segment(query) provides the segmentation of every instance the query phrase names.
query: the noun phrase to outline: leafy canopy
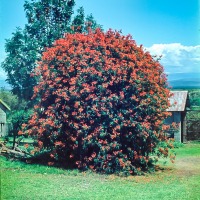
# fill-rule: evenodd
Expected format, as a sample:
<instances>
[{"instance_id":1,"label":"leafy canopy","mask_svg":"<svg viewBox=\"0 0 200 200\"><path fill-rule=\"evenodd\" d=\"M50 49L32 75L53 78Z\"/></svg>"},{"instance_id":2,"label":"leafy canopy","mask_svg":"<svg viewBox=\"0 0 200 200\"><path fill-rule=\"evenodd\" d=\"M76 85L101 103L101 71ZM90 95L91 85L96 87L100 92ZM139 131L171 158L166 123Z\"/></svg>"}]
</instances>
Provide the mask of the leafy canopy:
<instances>
[{"instance_id":1,"label":"leafy canopy","mask_svg":"<svg viewBox=\"0 0 200 200\"><path fill-rule=\"evenodd\" d=\"M34 70L36 66L38 61L40 61L42 52L48 47L52 46L52 43L57 39L63 37L64 33L69 32L82 32L87 30L88 24L93 28L97 28L98 25L92 16L88 16L85 20L84 10L81 6L71 23L71 18L73 13L73 9L75 4L75 0L32 0L30 1L25 1L24 8L26 14L27 22L24 29L17 28L16 32L14 32L12 38L7 40L5 46L5 50L7 54L5 59L1 65L7 74L7 82L11 85L13 94L17 95L21 99L28 101L30 100L33 94L33 88L37 83L37 79L34 77L30 77L30 75Z\"/></svg>"}]
</instances>

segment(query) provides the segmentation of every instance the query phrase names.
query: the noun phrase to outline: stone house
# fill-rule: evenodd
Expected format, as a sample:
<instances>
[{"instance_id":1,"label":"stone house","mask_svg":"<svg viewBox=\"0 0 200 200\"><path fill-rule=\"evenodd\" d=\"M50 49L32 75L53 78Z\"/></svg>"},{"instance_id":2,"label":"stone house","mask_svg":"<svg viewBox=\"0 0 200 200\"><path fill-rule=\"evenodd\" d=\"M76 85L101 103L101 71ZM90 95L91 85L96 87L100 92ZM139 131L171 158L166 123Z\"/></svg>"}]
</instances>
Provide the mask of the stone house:
<instances>
[{"instance_id":1,"label":"stone house","mask_svg":"<svg viewBox=\"0 0 200 200\"><path fill-rule=\"evenodd\" d=\"M170 117L165 120L165 124L167 124L168 125L173 123L174 122L178 124L178 130L172 133L172 137L174 137L175 141L181 142L185 142L186 140L187 133L186 126L186 107L190 106L189 105L188 96L188 91L172 91L173 94L174 95L169 98L171 107L169 107L167 111L171 112L172 114ZM169 133L170 135L170 130Z\"/></svg>"},{"instance_id":2,"label":"stone house","mask_svg":"<svg viewBox=\"0 0 200 200\"><path fill-rule=\"evenodd\" d=\"M6 116L7 111L10 111L10 109L8 105L0 99L0 137L2 137L8 135L8 128Z\"/></svg>"}]
</instances>

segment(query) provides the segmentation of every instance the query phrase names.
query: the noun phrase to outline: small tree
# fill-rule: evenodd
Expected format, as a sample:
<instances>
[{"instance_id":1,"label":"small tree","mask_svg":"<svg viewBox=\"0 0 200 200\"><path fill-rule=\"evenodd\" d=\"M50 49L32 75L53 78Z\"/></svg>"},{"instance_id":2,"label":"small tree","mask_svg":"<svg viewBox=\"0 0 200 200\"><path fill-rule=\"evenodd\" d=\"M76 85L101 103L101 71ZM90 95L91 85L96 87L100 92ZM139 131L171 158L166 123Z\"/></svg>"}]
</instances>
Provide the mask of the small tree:
<instances>
[{"instance_id":1,"label":"small tree","mask_svg":"<svg viewBox=\"0 0 200 200\"><path fill-rule=\"evenodd\" d=\"M70 34L66 34L64 39L57 40L52 48L47 49L43 54L41 63L36 69L33 75L40 78L40 82L34 89L34 94L33 98L38 98L39 104L35 106L35 110L31 119L21 133L33 134L38 136L38 142L40 150L44 148L50 150L50 157L65 163L70 163L81 169L92 169L96 171L108 173L121 172L129 173L133 174L138 173L142 170L148 170L152 166L153 160L151 154L156 152L159 141L165 140L162 125L164 119L169 115L166 111L169 105L168 99L170 94L169 90L167 89L166 78L163 72L163 68L158 61L154 60L149 53L144 51L142 46L138 47L130 35L126 36L122 36L119 32L114 32L110 30L104 33L97 29L95 33L81 34L82 33ZM166 155L168 149L159 149L160 153Z\"/></svg>"}]
</instances>

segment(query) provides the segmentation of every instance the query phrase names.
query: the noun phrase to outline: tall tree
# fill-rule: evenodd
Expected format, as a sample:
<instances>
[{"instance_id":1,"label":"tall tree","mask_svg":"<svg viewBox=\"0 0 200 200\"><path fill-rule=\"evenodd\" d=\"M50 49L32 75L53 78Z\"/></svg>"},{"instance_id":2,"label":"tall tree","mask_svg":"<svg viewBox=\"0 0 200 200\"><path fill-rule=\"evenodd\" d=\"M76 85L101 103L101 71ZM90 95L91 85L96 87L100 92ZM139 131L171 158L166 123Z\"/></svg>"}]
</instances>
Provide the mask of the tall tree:
<instances>
[{"instance_id":1,"label":"tall tree","mask_svg":"<svg viewBox=\"0 0 200 200\"><path fill-rule=\"evenodd\" d=\"M21 99L30 100L32 96L33 92L33 87L37 84L35 78L30 76L31 72L32 73L41 57L42 52L44 51L46 47L50 47L55 40L62 37L65 32L69 32L71 25L71 17L73 13L73 8L75 4L75 0L32 0L30 1L25 1L24 8L28 22L25 26L24 30L17 28L16 32L13 34L12 38L7 40L5 45L5 49L7 56L1 65L7 74L7 81L12 87L12 92L17 95Z\"/></svg>"},{"instance_id":2,"label":"tall tree","mask_svg":"<svg viewBox=\"0 0 200 200\"><path fill-rule=\"evenodd\" d=\"M24 8L26 14L27 20L24 30L17 28L11 39L6 40L5 50L7 54L7 57L1 65L7 74L7 81L12 87L12 92L20 98L18 99L29 101L33 94L33 89L37 82L35 77L30 76L34 70L41 58L42 53L46 48L51 47L54 41L64 36L64 33L69 32L83 32L87 31L89 26L93 29L95 29L99 26L94 19L92 15L86 17L86 22L84 21L85 19L84 11L83 7L79 8L75 16L71 22L71 19L75 2L74 0L31 0L29 1L25 1Z\"/></svg>"},{"instance_id":3,"label":"tall tree","mask_svg":"<svg viewBox=\"0 0 200 200\"><path fill-rule=\"evenodd\" d=\"M19 28L18 27L16 31L13 35L11 39L6 40L5 50L7 54L7 56L2 64L3 69L7 72L7 81L12 87L12 93L18 96L20 100L24 99L26 100L30 99L32 95L32 91L33 87L36 83L36 82L35 78L31 78L30 75L33 70L34 67L37 59L38 58L37 54L36 43L34 40L30 40L29 36L23 31Z\"/></svg>"},{"instance_id":4,"label":"tall tree","mask_svg":"<svg viewBox=\"0 0 200 200\"><path fill-rule=\"evenodd\" d=\"M37 40L39 46L39 50L43 51L44 47L47 47L51 46L53 41L63 36L64 33L69 31L70 29L70 25L71 17L73 13L73 8L75 4L75 1L73 0L30 0L33 2L26 1L24 5L24 10L25 8L26 15L28 22L25 27L25 31L29 34L31 38Z\"/></svg>"}]
</instances>

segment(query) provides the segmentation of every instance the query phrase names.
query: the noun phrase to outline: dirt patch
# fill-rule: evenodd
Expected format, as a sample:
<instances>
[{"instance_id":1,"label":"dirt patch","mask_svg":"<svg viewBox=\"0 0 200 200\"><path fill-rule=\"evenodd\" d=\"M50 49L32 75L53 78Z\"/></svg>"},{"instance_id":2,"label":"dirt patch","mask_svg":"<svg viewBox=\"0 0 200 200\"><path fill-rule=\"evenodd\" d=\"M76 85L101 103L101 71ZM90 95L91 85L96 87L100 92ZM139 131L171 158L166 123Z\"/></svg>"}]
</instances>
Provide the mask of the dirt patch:
<instances>
[{"instance_id":1,"label":"dirt patch","mask_svg":"<svg viewBox=\"0 0 200 200\"><path fill-rule=\"evenodd\" d=\"M187 176L200 175L200 157L189 157L185 158L179 158L178 161L177 159L175 163L175 167L177 174L177 175L182 176Z\"/></svg>"}]
</instances>

